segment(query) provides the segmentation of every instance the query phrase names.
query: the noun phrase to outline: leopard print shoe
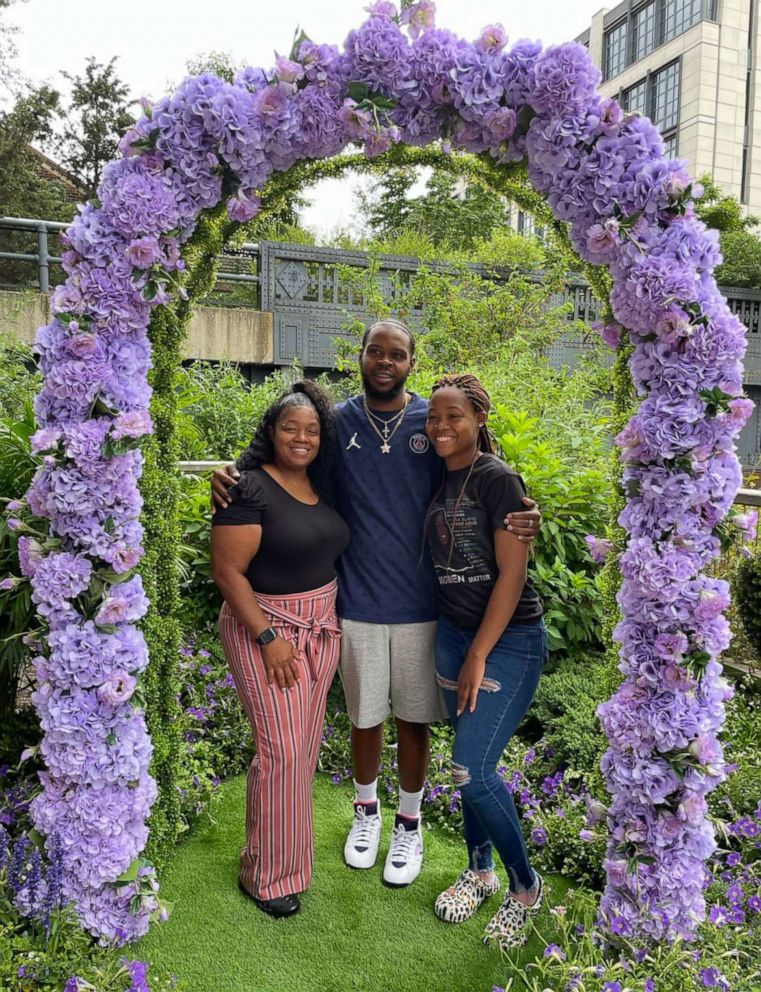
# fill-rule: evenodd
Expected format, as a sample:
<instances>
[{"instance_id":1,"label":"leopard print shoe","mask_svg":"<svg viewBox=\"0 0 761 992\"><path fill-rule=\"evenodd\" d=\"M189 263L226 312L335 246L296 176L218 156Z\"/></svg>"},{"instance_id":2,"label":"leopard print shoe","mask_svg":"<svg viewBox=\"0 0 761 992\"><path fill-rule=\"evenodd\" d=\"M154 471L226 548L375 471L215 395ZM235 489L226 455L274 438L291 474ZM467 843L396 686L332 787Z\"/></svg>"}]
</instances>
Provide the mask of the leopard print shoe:
<instances>
[{"instance_id":1,"label":"leopard print shoe","mask_svg":"<svg viewBox=\"0 0 761 992\"><path fill-rule=\"evenodd\" d=\"M537 874L538 889L536 901L530 906L526 906L518 901L508 892L499 910L486 926L483 942L488 947L497 947L503 951L508 951L519 947L525 944L527 938L526 929L529 917L536 915L541 909L544 893L544 886L543 879Z\"/></svg>"},{"instance_id":2,"label":"leopard print shoe","mask_svg":"<svg viewBox=\"0 0 761 992\"><path fill-rule=\"evenodd\" d=\"M434 910L437 917L442 920L451 923L462 923L471 918L484 901L499 891L500 885L499 879L495 875L491 881L486 881L471 869L465 869L453 885L438 896L434 905Z\"/></svg>"}]
</instances>

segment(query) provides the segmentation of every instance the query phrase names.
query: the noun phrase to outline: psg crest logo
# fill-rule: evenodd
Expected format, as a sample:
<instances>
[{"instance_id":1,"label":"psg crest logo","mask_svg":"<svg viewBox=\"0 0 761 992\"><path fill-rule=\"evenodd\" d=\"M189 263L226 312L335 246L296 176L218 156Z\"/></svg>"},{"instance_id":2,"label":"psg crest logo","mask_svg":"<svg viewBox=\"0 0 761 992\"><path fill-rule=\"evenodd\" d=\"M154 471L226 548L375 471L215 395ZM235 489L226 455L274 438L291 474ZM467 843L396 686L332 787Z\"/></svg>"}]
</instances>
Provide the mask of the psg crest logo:
<instances>
[{"instance_id":1,"label":"psg crest logo","mask_svg":"<svg viewBox=\"0 0 761 992\"><path fill-rule=\"evenodd\" d=\"M429 441L426 435L422 433L416 433L411 436L409 440L410 449L415 453L420 454L425 453L428 449L429 445Z\"/></svg>"}]
</instances>

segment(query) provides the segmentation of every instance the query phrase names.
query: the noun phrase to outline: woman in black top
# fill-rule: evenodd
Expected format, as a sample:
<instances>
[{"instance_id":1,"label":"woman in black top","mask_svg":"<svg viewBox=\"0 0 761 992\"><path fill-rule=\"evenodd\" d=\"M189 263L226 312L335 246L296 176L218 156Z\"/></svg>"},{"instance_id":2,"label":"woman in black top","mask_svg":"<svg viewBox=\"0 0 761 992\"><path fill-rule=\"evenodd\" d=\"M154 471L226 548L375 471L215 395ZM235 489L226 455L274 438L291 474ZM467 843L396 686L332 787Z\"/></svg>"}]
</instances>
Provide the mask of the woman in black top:
<instances>
[{"instance_id":1,"label":"woman in black top","mask_svg":"<svg viewBox=\"0 0 761 992\"><path fill-rule=\"evenodd\" d=\"M212 575L225 600L220 617L220 634L240 698L252 726L257 750L247 780L247 841L240 860L240 884L262 910L276 916L289 916L299 910L298 894L309 886L313 866L312 781L316 767L327 694L338 664L340 630L336 614L336 559L349 543L349 529L329 503L335 427L329 400L313 382L299 382L266 411L251 444L237 464L242 473L229 506L214 513L211 545Z\"/></svg>"},{"instance_id":2,"label":"woman in black top","mask_svg":"<svg viewBox=\"0 0 761 992\"><path fill-rule=\"evenodd\" d=\"M461 793L469 866L435 902L437 916L453 924L467 919L501 886L493 868L492 846L496 848L509 876L509 888L502 906L487 926L485 940L507 950L524 942L528 916L540 910L543 882L530 866L519 819L512 797L495 770L503 752L531 703L546 656L547 646L541 603L527 576L527 547L502 525L507 514L520 508L526 492L520 476L497 458L486 425L490 403L488 395L474 375L456 375L443 378L434 385L427 419L427 435L446 464L445 480L431 504L426 519L426 535L439 582L439 618L436 649L437 676L455 732L453 751L453 782Z\"/></svg>"}]
</instances>

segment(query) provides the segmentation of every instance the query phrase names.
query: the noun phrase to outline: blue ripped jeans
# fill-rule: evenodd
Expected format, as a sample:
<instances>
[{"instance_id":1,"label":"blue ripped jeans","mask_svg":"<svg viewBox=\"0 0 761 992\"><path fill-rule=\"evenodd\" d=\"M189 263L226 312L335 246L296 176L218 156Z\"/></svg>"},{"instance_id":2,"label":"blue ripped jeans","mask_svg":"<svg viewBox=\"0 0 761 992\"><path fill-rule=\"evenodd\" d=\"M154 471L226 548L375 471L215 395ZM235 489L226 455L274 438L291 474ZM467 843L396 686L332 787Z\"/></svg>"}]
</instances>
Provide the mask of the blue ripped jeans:
<instances>
[{"instance_id":1,"label":"blue ripped jeans","mask_svg":"<svg viewBox=\"0 0 761 992\"><path fill-rule=\"evenodd\" d=\"M547 656L547 637L543 623L513 624L508 627L487 658L485 673L474 713L465 710L458 718L456 714L458 676L476 631L459 627L440 617L437 630L436 655L437 679L442 688L449 716L455 730L453 753L453 782L461 791L465 836L471 869L485 871L493 867L492 845L496 849L508 873L512 892L520 892L533 888L536 877L530 865L519 818L512 796L496 770L503 752L530 706Z\"/></svg>"}]
</instances>

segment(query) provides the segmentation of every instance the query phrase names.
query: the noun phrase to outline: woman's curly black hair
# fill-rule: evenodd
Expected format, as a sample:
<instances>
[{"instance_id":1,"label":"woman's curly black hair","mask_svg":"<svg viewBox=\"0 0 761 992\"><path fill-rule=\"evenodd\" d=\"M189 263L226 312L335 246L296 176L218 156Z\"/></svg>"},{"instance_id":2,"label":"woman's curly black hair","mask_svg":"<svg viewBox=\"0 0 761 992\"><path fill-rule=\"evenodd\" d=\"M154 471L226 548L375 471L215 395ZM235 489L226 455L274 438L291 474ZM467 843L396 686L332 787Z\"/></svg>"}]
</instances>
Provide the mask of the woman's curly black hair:
<instances>
[{"instance_id":1,"label":"woman's curly black hair","mask_svg":"<svg viewBox=\"0 0 761 992\"><path fill-rule=\"evenodd\" d=\"M320 424L320 448L316 457L306 470L316 492L330 506L333 502L333 477L336 447L336 421L331 401L326 393L313 381L305 379L296 382L264 412L251 442L238 458L236 464L240 472L248 471L274 461L274 450L272 432L283 412L290 406L310 406L316 411Z\"/></svg>"}]
</instances>

